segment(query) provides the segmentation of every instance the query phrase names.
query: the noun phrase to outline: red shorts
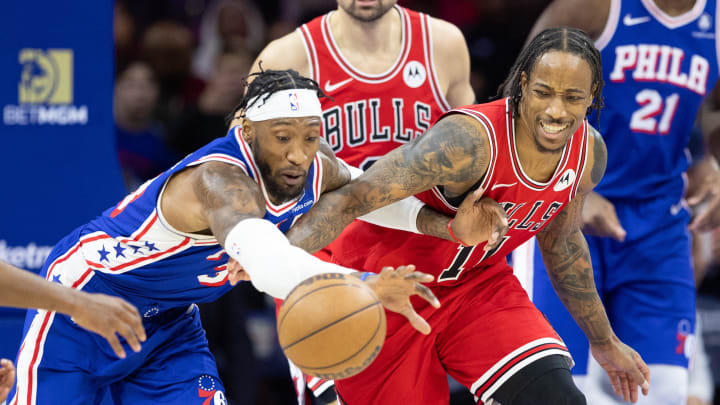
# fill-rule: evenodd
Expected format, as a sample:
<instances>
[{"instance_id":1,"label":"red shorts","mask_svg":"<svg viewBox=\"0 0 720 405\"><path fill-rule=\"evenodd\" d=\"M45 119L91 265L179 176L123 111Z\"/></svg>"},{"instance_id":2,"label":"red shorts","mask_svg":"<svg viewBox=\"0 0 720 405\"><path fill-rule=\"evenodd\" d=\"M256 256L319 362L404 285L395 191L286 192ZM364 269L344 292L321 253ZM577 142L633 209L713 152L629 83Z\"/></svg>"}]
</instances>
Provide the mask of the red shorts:
<instances>
[{"instance_id":1,"label":"red shorts","mask_svg":"<svg viewBox=\"0 0 720 405\"><path fill-rule=\"evenodd\" d=\"M481 404L489 400L499 386L525 366L540 358L554 354L570 356L564 344L543 316L530 301L505 260L488 267L469 270L465 282L448 287L432 286L442 305L437 311L423 300L413 296L413 307L432 325L432 332L426 336L419 333L402 316L387 312L387 336L383 348L374 362L364 371L353 377L336 381L336 389L341 402L346 405L449 404L449 391L446 373L469 389Z\"/></svg>"}]
</instances>

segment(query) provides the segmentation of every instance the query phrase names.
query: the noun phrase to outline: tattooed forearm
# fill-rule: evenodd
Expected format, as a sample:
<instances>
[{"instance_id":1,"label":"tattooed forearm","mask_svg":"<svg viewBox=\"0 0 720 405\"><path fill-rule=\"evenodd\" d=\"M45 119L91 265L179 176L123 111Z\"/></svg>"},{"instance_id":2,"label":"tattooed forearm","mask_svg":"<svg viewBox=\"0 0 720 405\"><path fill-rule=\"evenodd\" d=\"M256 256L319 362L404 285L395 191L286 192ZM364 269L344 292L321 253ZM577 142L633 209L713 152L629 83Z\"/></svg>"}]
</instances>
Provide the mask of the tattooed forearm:
<instances>
[{"instance_id":1,"label":"tattooed forearm","mask_svg":"<svg viewBox=\"0 0 720 405\"><path fill-rule=\"evenodd\" d=\"M585 238L575 224L571 229L564 228L564 225L577 223L575 216L579 207L570 205L553 220L552 226L538 234L537 238L547 270L549 277L558 296L585 334L591 344L598 345L608 343L614 335L610 326L605 310L596 290L590 256Z\"/></svg>"},{"instance_id":2,"label":"tattooed forearm","mask_svg":"<svg viewBox=\"0 0 720 405\"><path fill-rule=\"evenodd\" d=\"M324 195L316 205L295 224L288 234L289 239L297 246L312 252L321 249L331 241L354 219L371 211L420 192L439 184L467 185L468 188L483 176L488 164L489 153L487 147L487 139L471 117L452 115L440 121L423 136L406 145L391 152L379 160L361 176L342 188Z\"/></svg>"},{"instance_id":3,"label":"tattooed forearm","mask_svg":"<svg viewBox=\"0 0 720 405\"><path fill-rule=\"evenodd\" d=\"M416 222L418 230L423 234L451 241L455 241L448 232L448 223L450 218L434 210L427 206L423 206L418 215Z\"/></svg>"}]
</instances>

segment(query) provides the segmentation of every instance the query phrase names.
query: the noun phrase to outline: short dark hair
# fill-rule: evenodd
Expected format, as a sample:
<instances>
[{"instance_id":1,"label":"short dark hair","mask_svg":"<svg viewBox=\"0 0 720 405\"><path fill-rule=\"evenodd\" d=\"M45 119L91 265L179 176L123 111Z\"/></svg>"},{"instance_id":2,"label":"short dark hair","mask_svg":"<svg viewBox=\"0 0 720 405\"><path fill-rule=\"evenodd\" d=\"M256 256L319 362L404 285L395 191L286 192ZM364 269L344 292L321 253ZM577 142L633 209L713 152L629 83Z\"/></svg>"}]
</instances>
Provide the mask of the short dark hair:
<instances>
[{"instance_id":1,"label":"short dark hair","mask_svg":"<svg viewBox=\"0 0 720 405\"><path fill-rule=\"evenodd\" d=\"M240 117L244 117L246 109L259 101L264 101L277 91L292 89L306 89L315 90L319 98L328 97L314 80L302 76L296 71L292 69L282 70L263 70L260 65L260 72L251 73L245 79L246 92L240 102L226 118L226 123L228 126L239 111ZM255 76L254 80L248 84L248 78Z\"/></svg>"},{"instance_id":2,"label":"short dark hair","mask_svg":"<svg viewBox=\"0 0 720 405\"><path fill-rule=\"evenodd\" d=\"M510 73L506 79L500 86L498 90L498 97L510 97L513 114L517 116L519 103L522 96L521 87L521 73L524 72L529 76L537 61L541 56L550 51L556 50L574 54L585 60L589 65L592 71L592 81L595 89L592 95L593 101L587 111L587 115L591 114L594 110L598 111L603 108L602 91L603 86L601 57L599 52L585 32L579 29L567 27L546 29L533 38L531 42L524 47L511 69Z\"/></svg>"}]
</instances>

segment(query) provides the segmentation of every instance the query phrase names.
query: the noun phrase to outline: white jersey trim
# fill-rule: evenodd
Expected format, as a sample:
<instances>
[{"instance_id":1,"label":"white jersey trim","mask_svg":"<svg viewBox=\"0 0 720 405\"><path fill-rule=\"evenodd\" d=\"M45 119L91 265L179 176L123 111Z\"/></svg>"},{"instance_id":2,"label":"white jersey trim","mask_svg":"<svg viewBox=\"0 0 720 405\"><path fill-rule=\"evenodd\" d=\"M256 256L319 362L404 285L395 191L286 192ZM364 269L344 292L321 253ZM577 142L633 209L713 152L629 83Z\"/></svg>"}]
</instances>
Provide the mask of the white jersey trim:
<instances>
[{"instance_id":1,"label":"white jersey trim","mask_svg":"<svg viewBox=\"0 0 720 405\"><path fill-rule=\"evenodd\" d=\"M669 29L674 29L685 25L693 21L703 13L706 5L706 0L696 0L696 1L692 9L685 13L677 16L670 16L663 11L651 0L641 0L643 4L648 11L656 20Z\"/></svg>"},{"instance_id":2,"label":"white jersey trim","mask_svg":"<svg viewBox=\"0 0 720 405\"><path fill-rule=\"evenodd\" d=\"M557 339L548 337L534 340L510 352L491 367L477 380L471 386L470 391L484 402L488 401L496 390L508 379L520 370L526 365L540 358L555 354L560 354L571 358L570 354L567 350L565 344L561 341ZM480 388L494 377L506 366L510 364L516 359L521 359L501 374L502 375L482 392L477 392ZM548 344L548 347L531 354L524 358L524 354L529 351ZM563 349L557 348L556 346L562 347Z\"/></svg>"},{"instance_id":3,"label":"white jersey trim","mask_svg":"<svg viewBox=\"0 0 720 405\"><path fill-rule=\"evenodd\" d=\"M169 181L166 180L158 194L155 210L156 210L159 221L169 231L180 236L187 237L206 245L211 244L217 244L218 242L214 236L201 234L184 232L176 229L165 219L161 206L162 197ZM230 155L218 153L203 156L192 162L188 163L186 167L193 167L207 162L214 161L231 164L240 167L247 175L248 171L247 166L240 160Z\"/></svg>"},{"instance_id":4,"label":"white jersey trim","mask_svg":"<svg viewBox=\"0 0 720 405\"><path fill-rule=\"evenodd\" d=\"M409 55L412 44L412 29L409 17L403 9L396 5L394 8L399 14L402 22L401 29L401 46L400 51L395 61L391 67L383 73L377 74L370 74L362 72L351 64L342 54L334 38L330 28L329 19L334 12L334 10L322 17L321 26L321 30L326 47L338 66L350 76L354 79L364 83L376 84L385 82L390 80L400 73Z\"/></svg>"},{"instance_id":5,"label":"white jersey trim","mask_svg":"<svg viewBox=\"0 0 720 405\"><path fill-rule=\"evenodd\" d=\"M573 134L563 148L563 152L556 168L550 179L546 182L539 182L534 180L524 172L517 150L515 128L515 122L509 107L506 113L507 117L506 122L507 128L508 144L513 171L520 183L533 190L538 191L544 190L552 184L561 173L568 163L569 157L575 138ZM510 100L506 98L506 103Z\"/></svg>"},{"instance_id":6,"label":"white jersey trim","mask_svg":"<svg viewBox=\"0 0 720 405\"><path fill-rule=\"evenodd\" d=\"M595 42L596 48L601 52L604 48L610 41L614 35L618 25L621 8L621 0L610 0L610 8L607 20L604 28L600 35Z\"/></svg>"},{"instance_id":7,"label":"white jersey trim","mask_svg":"<svg viewBox=\"0 0 720 405\"><path fill-rule=\"evenodd\" d=\"M582 156L578 160L578 164L576 170L577 176L576 174L575 183L572 187L568 202L572 200L576 195L581 183L582 177L584 173L589 158L589 154L590 132L588 127L589 125L586 120L583 123L583 140L585 143L584 151L581 152Z\"/></svg>"},{"instance_id":8,"label":"white jersey trim","mask_svg":"<svg viewBox=\"0 0 720 405\"><path fill-rule=\"evenodd\" d=\"M305 24L295 30L298 32L302 41L308 61L309 75L312 79L319 83L319 66L317 66L317 55L312 38L312 36L308 29L306 24Z\"/></svg>"},{"instance_id":9,"label":"white jersey trim","mask_svg":"<svg viewBox=\"0 0 720 405\"><path fill-rule=\"evenodd\" d=\"M451 109L450 105L441 89L437 75L437 69L434 60L434 50L432 38L432 33L430 16L420 12L421 27L423 42L423 50L425 58L425 62L430 72L430 78L429 82L436 102L441 108L443 113Z\"/></svg>"}]
</instances>

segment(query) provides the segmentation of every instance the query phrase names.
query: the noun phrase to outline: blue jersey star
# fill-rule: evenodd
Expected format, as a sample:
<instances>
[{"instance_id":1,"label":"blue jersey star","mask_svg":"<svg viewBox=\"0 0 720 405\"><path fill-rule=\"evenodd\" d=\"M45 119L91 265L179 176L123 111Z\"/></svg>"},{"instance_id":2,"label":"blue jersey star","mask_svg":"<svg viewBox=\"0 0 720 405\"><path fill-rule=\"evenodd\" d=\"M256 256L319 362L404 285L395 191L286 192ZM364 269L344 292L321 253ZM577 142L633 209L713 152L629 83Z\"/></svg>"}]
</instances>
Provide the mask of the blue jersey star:
<instances>
[{"instance_id":1,"label":"blue jersey star","mask_svg":"<svg viewBox=\"0 0 720 405\"><path fill-rule=\"evenodd\" d=\"M133 254L137 254L138 252L142 247L143 246L138 246L130 245L130 246L133 250Z\"/></svg>"},{"instance_id":2,"label":"blue jersey star","mask_svg":"<svg viewBox=\"0 0 720 405\"><path fill-rule=\"evenodd\" d=\"M127 248L123 248L120 243L119 241L116 246L112 248L114 248L116 253L116 258L121 257L125 257L125 256L123 252Z\"/></svg>"},{"instance_id":3,"label":"blue jersey star","mask_svg":"<svg viewBox=\"0 0 720 405\"><path fill-rule=\"evenodd\" d=\"M107 257L108 256L110 252L106 250L105 249L104 245L103 244L102 250L98 250L98 252L100 255L100 261L102 262L103 260L108 261L109 261Z\"/></svg>"},{"instance_id":4,"label":"blue jersey star","mask_svg":"<svg viewBox=\"0 0 720 405\"><path fill-rule=\"evenodd\" d=\"M145 243L145 247L147 247L149 251L150 252L154 250L158 250L159 252L159 249L155 248L155 244L147 241Z\"/></svg>"},{"instance_id":5,"label":"blue jersey star","mask_svg":"<svg viewBox=\"0 0 720 405\"><path fill-rule=\"evenodd\" d=\"M61 275L54 275L52 281L56 283L60 283L61 285L61 279L60 281Z\"/></svg>"}]
</instances>

